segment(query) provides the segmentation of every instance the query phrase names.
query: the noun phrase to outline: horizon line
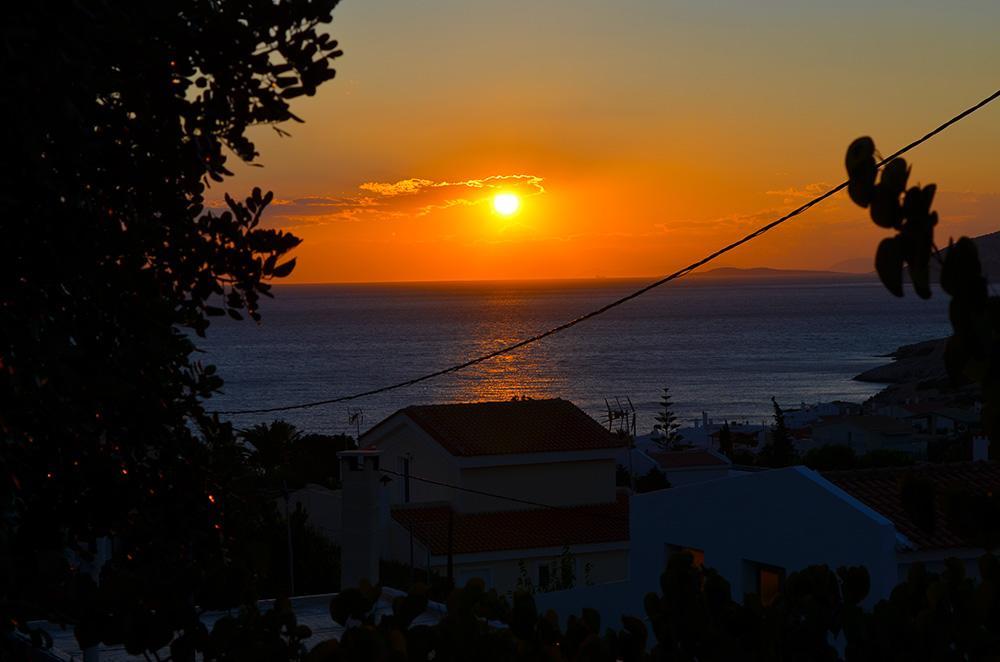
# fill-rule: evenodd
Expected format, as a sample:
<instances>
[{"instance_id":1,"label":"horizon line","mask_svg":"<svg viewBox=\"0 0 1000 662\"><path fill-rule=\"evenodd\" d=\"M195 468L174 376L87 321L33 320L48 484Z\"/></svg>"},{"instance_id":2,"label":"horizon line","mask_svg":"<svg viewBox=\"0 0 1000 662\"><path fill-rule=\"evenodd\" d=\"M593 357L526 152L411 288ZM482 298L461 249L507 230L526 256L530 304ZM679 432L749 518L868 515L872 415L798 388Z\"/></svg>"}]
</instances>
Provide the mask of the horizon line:
<instances>
[{"instance_id":1,"label":"horizon line","mask_svg":"<svg viewBox=\"0 0 1000 662\"><path fill-rule=\"evenodd\" d=\"M289 282L271 282L275 286L365 285L431 285L497 283L595 282L632 281L649 280L659 278L658 274L645 275L617 276L539 277L475 278L392 280L360 280ZM703 272L692 273L690 277L703 277L717 271L762 271L817 274L851 277L874 276L876 272L853 272L824 269L720 266Z\"/></svg>"}]
</instances>

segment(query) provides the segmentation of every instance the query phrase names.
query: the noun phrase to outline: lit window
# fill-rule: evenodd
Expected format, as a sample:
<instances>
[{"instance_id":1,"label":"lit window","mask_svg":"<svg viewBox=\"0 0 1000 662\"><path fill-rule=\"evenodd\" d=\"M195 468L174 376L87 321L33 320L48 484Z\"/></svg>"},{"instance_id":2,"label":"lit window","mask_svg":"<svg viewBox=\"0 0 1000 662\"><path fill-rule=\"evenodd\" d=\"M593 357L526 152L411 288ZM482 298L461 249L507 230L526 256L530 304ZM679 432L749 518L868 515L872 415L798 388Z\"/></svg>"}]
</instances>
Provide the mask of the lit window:
<instances>
[{"instance_id":1,"label":"lit window","mask_svg":"<svg viewBox=\"0 0 1000 662\"><path fill-rule=\"evenodd\" d=\"M680 553L686 553L692 555L692 566L696 568L701 568L704 564L704 551L700 549L681 545L667 544L666 549L666 561L668 562L671 556Z\"/></svg>"},{"instance_id":2,"label":"lit window","mask_svg":"<svg viewBox=\"0 0 1000 662\"><path fill-rule=\"evenodd\" d=\"M747 561L744 565L746 594L753 593L757 595L762 606L770 606L780 594L783 588L785 576L784 568Z\"/></svg>"}]
</instances>

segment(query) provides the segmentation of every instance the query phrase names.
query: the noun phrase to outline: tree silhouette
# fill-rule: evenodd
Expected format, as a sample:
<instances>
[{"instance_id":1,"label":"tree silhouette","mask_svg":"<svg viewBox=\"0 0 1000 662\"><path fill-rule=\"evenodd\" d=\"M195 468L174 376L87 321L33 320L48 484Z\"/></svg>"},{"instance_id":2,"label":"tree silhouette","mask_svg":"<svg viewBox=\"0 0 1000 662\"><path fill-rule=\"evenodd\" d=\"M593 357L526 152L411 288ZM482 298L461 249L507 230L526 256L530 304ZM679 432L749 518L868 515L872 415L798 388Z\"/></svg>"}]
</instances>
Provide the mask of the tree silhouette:
<instances>
[{"instance_id":1,"label":"tree silhouette","mask_svg":"<svg viewBox=\"0 0 1000 662\"><path fill-rule=\"evenodd\" d=\"M797 460L797 454L789 432L786 426L783 411L773 396L772 401L774 412L774 424L771 429L770 439L761 449L757 458L759 465L770 467L782 467L794 464Z\"/></svg>"},{"instance_id":2,"label":"tree silhouette","mask_svg":"<svg viewBox=\"0 0 1000 662\"><path fill-rule=\"evenodd\" d=\"M726 456L731 458L733 454L733 443L731 430L727 422L725 422L719 432L718 440L719 446L719 451Z\"/></svg>"},{"instance_id":3,"label":"tree silhouette","mask_svg":"<svg viewBox=\"0 0 1000 662\"><path fill-rule=\"evenodd\" d=\"M662 432L663 436L656 439L657 444L667 449L674 448L681 443L681 437L678 431L680 426L674 413L668 386L664 388L660 398L659 411L654 419L657 421L657 428Z\"/></svg>"},{"instance_id":4,"label":"tree silhouette","mask_svg":"<svg viewBox=\"0 0 1000 662\"><path fill-rule=\"evenodd\" d=\"M2 70L6 88L3 158L5 219L0 251L0 497L4 510L0 543L0 628L25 628L27 618L54 617L74 626L81 646L121 642L135 655L176 642L180 652L200 642L192 604L247 599L253 582L242 580L229 552L260 525L260 510L239 496L248 471L231 427L205 412L201 403L223 384L215 369L195 360L193 337L205 334L211 316L260 319L260 298L271 294L267 280L288 275L295 265L286 255L300 240L260 223L272 195L256 189L242 201L226 196L226 209L206 208L206 189L228 176L226 151L249 163L258 157L247 128L296 120L288 100L315 90L334 75L331 62L341 51L317 26L330 20L336 1L296 2L279 0L143 3L112 1L99 3L20 3L4 9ZM103 549L111 554L98 575Z\"/></svg>"}]
</instances>

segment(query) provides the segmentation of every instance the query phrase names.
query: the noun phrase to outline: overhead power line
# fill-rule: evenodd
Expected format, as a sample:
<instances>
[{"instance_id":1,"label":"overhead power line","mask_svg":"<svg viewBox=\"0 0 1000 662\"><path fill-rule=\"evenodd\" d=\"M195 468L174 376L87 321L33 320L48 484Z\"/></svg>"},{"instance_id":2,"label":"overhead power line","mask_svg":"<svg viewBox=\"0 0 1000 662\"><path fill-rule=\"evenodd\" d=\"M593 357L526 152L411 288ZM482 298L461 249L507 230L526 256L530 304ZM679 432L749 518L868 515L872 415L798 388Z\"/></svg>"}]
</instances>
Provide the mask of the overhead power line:
<instances>
[{"instance_id":1,"label":"overhead power line","mask_svg":"<svg viewBox=\"0 0 1000 662\"><path fill-rule=\"evenodd\" d=\"M601 307L562 324L504 347L457 364L400 382L353 394L296 404L253 409L219 411L214 413L229 415L258 414L294 410L349 401L407 387L468 368L497 357L511 353L524 347L571 328L585 321L603 314L665 284L682 277L742 245L751 241L799 215L847 187L849 182L845 181L788 213L693 263ZM1000 89L983 100L961 112L937 127L883 159L877 165L878 169L918 146L1000 97Z\"/></svg>"},{"instance_id":2,"label":"overhead power line","mask_svg":"<svg viewBox=\"0 0 1000 662\"><path fill-rule=\"evenodd\" d=\"M557 510L561 512L575 514L584 517L590 517L628 521L628 516L615 514L580 510L578 506L558 506L509 496L491 492L464 487L454 484L416 476L412 474L405 474L388 469L380 468L381 472L403 478L473 494L490 497L536 508ZM596 506L613 504L592 504Z\"/></svg>"}]
</instances>

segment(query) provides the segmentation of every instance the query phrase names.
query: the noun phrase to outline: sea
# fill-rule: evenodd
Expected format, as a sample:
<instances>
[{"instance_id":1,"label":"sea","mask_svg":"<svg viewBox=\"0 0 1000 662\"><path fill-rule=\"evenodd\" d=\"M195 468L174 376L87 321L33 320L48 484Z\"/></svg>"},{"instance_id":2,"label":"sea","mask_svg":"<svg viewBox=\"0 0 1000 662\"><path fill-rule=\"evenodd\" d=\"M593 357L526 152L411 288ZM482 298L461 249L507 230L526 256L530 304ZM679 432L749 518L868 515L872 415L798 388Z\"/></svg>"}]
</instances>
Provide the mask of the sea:
<instances>
[{"instance_id":1,"label":"sea","mask_svg":"<svg viewBox=\"0 0 1000 662\"><path fill-rule=\"evenodd\" d=\"M239 429L282 418L308 433L358 435L401 407L416 404L559 397L572 401L603 422L609 409L634 409L639 435L651 430L662 390L668 386L675 414L686 424L706 413L712 420L757 423L770 419L772 395L785 408L834 399L862 402L882 387L853 380L854 375L888 361L886 355L902 345L948 335L947 298L938 292L927 302L911 294L897 300L877 282L865 278L692 278L665 285L604 314L510 354L416 385L341 403L271 413L226 415ZM478 356L578 317L648 283L644 280L592 280L441 283L310 285L275 285L275 298L263 300L261 323L214 320L206 339L197 339L202 363L216 365L225 381L224 392L208 400L206 409L227 411L270 408L340 397L408 380Z\"/></svg>"}]
</instances>

